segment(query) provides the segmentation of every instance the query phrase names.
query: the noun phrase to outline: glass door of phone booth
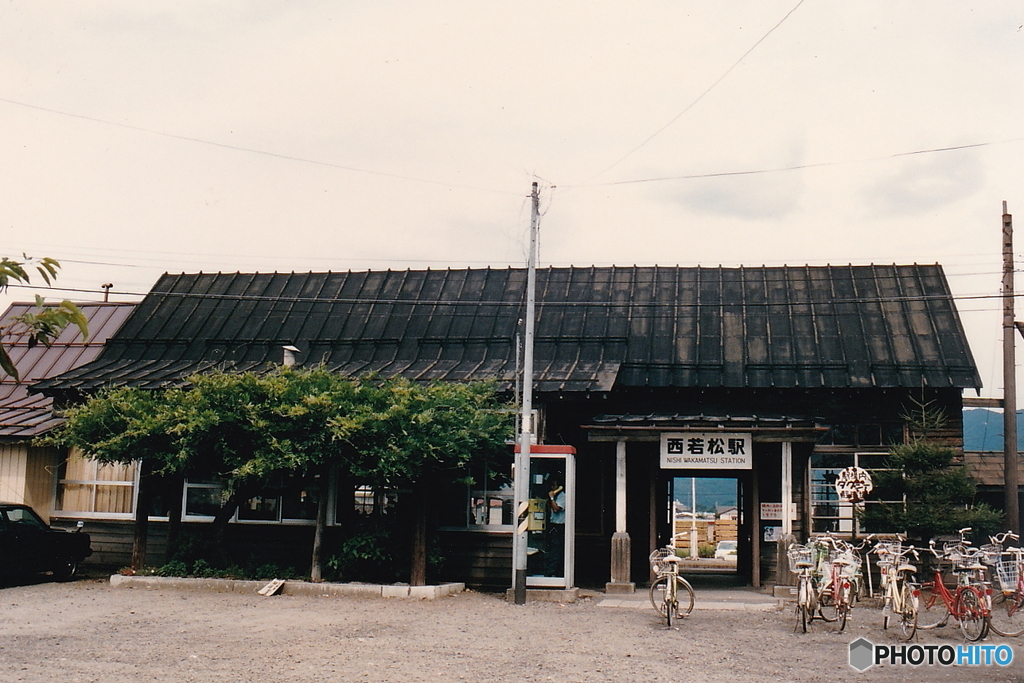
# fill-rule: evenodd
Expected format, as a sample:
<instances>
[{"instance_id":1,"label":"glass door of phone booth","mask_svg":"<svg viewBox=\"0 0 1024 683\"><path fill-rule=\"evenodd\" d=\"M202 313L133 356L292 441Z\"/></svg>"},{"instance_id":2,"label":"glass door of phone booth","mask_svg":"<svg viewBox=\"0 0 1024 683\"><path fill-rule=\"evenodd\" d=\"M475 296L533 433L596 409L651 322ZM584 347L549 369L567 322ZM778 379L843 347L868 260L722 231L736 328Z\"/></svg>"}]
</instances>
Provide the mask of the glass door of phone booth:
<instances>
[{"instance_id":1,"label":"glass door of phone booth","mask_svg":"<svg viewBox=\"0 0 1024 683\"><path fill-rule=\"evenodd\" d=\"M527 561L527 587L571 588L574 584L575 490L575 449L570 446L546 445L531 445L530 465Z\"/></svg>"}]
</instances>

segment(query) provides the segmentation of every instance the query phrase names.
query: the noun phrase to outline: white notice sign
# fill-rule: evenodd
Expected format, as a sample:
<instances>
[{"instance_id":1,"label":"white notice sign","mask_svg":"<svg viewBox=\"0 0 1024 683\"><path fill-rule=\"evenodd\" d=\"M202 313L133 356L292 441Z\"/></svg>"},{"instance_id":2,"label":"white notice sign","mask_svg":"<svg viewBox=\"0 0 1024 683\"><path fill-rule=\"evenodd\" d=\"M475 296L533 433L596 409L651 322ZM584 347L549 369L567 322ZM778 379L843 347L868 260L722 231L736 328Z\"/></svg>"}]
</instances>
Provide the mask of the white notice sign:
<instances>
[{"instance_id":1,"label":"white notice sign","mask_svg":"<svg viewBox=\"0 0 1024 683\"><path fill-rule=\"evenodd\" d=\"M783 504L780 502L768 502L762 501L760 504L760 520L782 520ZM797 508L795 503L790 503L790 520L796 519Z\"/></svg>"},{"instance_id":2,"label":"white notice sign","mask_svg":"<svg viewBox=\"0 0 1024 683\"><path fill-rule=\"evenodd\" d=\"M750 433L704 433L688 432L686 433L662 433L660 458L661 468L666 469L752 469L752 439Z\"/></svg>"}]
</instances>

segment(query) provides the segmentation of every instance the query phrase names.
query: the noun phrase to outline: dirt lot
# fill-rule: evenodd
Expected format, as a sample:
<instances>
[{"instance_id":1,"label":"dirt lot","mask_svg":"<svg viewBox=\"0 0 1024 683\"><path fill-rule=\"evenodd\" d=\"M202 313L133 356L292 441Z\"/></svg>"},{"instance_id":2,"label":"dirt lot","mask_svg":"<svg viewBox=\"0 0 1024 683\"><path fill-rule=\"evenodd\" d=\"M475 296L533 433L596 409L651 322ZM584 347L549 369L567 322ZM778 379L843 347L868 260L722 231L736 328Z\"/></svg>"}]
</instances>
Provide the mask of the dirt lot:
<instances>
[{"instance_id":1,"label":"dirt lot","mask_svg":"<svg viewBox=\"0 0 1024 683\"><path fill-rule=\"evenodd\" d=\"M884 644L878 612L859 607L847 632L837 635L817 621L809 634L794 633L792 612L697 611L677 629L665 629L652 610L601 606L596 598L565 606L550 603L510 604L494 595L469 592L437 601L319 598L110 588L103 578L91 578L65 584L46 583L0 588L0 681L66 682L367 681L619 681L716 683L730 681L1024 681L1024 646L1012 643L1016 660L1011 667L926 667L876 666L861 674L847 666L848 644L860 636ZM962 644L957 633L928 632L919 643Z\"/></svg>"}]
</instances>

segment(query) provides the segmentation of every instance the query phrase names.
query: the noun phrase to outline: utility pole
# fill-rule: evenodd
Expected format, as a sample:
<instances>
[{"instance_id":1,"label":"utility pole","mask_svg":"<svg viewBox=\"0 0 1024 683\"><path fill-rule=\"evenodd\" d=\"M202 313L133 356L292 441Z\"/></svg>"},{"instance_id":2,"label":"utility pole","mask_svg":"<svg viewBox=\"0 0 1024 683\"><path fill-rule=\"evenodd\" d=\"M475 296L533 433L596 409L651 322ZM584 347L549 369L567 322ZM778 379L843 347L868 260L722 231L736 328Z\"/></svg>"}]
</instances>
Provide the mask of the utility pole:
<instances>
[{"instance_id":1,"label":"utility pole","mask_svg":"<svg viewBox=\"0 0 1024 683\"><path fill-rule=\"evenodd\" d=\"M1015 533L1020 534L1019 501L1018 496L1019 482L1016 409L1015 326L1013 236L1012 217L1007 210L1007 204L1004 200L1002 221L1003 271L1003 368L1004 391L1003 406L1004 428L1004 475L1005 497L1004 507L1006 527Z\"/></svg>"},{"instance_id":2,"label":"utility pole","mask_svg":"<svg viewBox=\"0 0 1024 683\"><path fill-rule=\"evenodd\" d=\"M539 220L539 203L538 182L533 182L531 195L532 205L526 305L524 339L522 387L522 404L520 448L516 454L514 468L515 472L514 483L515 508L517 512L517 528L513 540L513 591L515 604L526 604L527 547L528 543L530 448L532 439L532 414L535 316L536 298L536 266L537 236Z\"/></svg>"}]
</instances>

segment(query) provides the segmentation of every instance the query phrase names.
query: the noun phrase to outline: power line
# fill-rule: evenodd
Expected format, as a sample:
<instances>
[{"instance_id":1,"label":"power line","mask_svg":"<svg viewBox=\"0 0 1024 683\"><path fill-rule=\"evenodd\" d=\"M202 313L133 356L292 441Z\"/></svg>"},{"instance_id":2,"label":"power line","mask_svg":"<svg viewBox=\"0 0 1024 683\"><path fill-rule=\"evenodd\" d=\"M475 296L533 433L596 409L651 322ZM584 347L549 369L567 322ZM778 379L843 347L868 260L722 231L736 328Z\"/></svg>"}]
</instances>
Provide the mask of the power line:
<instances>
[{"instance_id":1,"label":"power line","mask_svg":"<svg viewBox=\"0 0 1024 683\"><path fill-rule=\"evenodd\" d=\"M582 187L600 187L682 180L755 175L860 163L888 160L901 157L925 154L948 152L1024 141L1024 138L1015 138L1006 140L981 142L963 145L933 148L897 153L891 155L853 160L823 162L752 170L719 172L656 177L616 181L586 185L570 186L574 189Z\"/></svg>"},{"instance_id":2,"label":"power line","mask_svg":"<svg viewBox=\"0 0 1024 683\"><path fill-rule=\"evenodd\" d=\"M649 309L730 308L771 308L808 306L813 307L870 304L892 304L918 302L941 302L987 300L1001 300L1005 297L1000 293L951 295L944 294L924 295L878 296L810 299L797 301L721 301L713 302L685 301L588 300L563 299L558 301L537 300L538 307L568 307ZM151 295L155 297L225 301L265 302L290 305L300 303L312 304L430 306L440 307L461 306L519 307L524 304L522 299L500 300L369 298L305 296L275 296L242 294L192 293L153 291L147 293L111 291L112 295L140 297ZM10 285L18 288L43 291L103 294L104 290L77 288L48 287L32 285ZM1024 298L1023 292L1012 295L1016 298Z\"/></svg>"},{"instance_id":3,"label":"power line","mask_svg":"<svg viewBox=\"0 0 1024 683\"><path fill-rule=\"evenodd\" d=\"M224 143L156 130L40 106L0 97L0 102L63 116L154 135L236 151L260 155L278 159L321 166L352 172L460 189L518 196L522 193L446 182L430 179L378 171L267 151L259 149Z\"/></svg>"},{"instance_id":4,"label":"power line","mask_svg":"<svg viewBox=\"0 0 1024 683\"><path fill-rule=\"evenodd\" d=\"M695 99L667 123L650 135L642 142L609 166L584 181L580 184L586 186L593 179L602 175L629 157L647 144L654 138L672 125L698 103L721 82L752 52L778 28L803 4L804 0L799 0L795 6L775 25L757 41L716 80Z\"/></svg>"}]
</instances>

